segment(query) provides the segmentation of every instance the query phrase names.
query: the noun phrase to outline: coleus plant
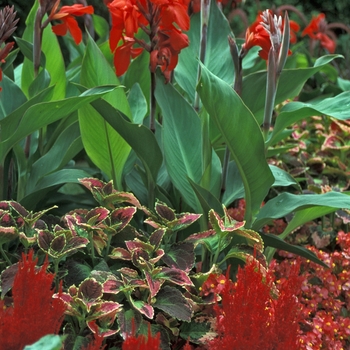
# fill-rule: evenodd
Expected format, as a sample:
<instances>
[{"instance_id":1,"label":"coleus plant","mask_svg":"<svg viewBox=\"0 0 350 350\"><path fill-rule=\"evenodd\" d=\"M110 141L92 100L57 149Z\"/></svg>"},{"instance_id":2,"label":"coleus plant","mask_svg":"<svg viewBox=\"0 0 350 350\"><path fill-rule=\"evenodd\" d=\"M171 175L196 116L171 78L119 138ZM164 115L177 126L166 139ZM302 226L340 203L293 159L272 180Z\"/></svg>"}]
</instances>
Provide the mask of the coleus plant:
<instances>
[{"instance_id":1,"label":"coleus plant","mask_svg":"<svg viewBox=\"0 0 350 350\"><path fill-rule=\"evenodd\" d=\"M244 222L239 222L230 218L226 209L224 218L214 211L210 212L209 219L212 229L198 234L187 234L188 238L179 242L177 234L185 232L200 219L201 214L183 213L178 214L164 203L157 201L154 210L142 206L133 194L115 190L111 182L107 183L93 178L84 178L79 181L93 193L99 204L104 203L108 208L101 206L90 209L75 209L60 218L44 215L47 211L32 213L16 202L1 202L2 219L0 232L6 246L8 268L1 273L1 287L3 297L11 290L17 258L15 252L28 249L28 240L20 239L22 232L30 232L30 246L36 250L39 257L48 256L55 274L55 289L63 282L64 291L59 291L53 296L65 303L67 319L64 329L68 342L84 343L83 336L88 331L118 342L119 333L125 338L134 326L142 335L146 328L152 326L152 332L160 332L162 346L168 347L169 342L181 337L181 324L191 321L204 305L214 302L215 298L201 293L201 286L211 273L202 273L205 269L200 251L195 248L201 244L209 247L207 257L211 272L220 271L219 267L223 268L227 259L239 258L243 261L255 251L261 253L263 249L263 243L258 233L244 229ZM6 230L8 226L14 233L9 240ZM138 211L144 219L141 223L135 217ZM203 324L203 334L209 330L209 324Z\"/></svg>"}]
</instances>

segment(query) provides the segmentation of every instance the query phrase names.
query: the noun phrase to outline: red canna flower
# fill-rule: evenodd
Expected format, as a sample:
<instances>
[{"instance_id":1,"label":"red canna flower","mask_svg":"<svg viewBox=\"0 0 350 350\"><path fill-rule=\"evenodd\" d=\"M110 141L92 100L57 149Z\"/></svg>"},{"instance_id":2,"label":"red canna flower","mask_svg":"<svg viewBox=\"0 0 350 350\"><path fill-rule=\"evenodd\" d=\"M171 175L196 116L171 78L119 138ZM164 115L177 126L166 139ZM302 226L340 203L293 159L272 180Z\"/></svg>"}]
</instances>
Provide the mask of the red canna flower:
<instances>
[{"instance_id":1,"label":"red canna flower","mask_svg":"<svg viewBox=\"0 0 350 350\"><path fill-rule=\"evenodd\" d=\"M334 53L335 52L336 44L334 40L327 34L327 23L325 19L325 14L321 13L316 17L313 17L313 18L308 26L303 30L302 35L303 36L308 35L311 39L320 41L320 45L330 53Z\"/></svg>"},{"instance_id":2,"label":"red canna flower","mask_svg":"<svg viewBox=\"0 0 350 350\"><path fill-rule=\"evenodd\" d=\"M170 76L177 64L179 52L189 44L188 37L181 30L189 30L190 22L188 11L189 0L114 0L107 3L112 19L112 28L110 32L110 48L114 55L114 63L117 75L119 76L125 73L130 63L130 58L134 58L140 54L143 49L150 52L150 64L151 72L155 72L156 68L160 67L165 77L166 82L170 81ZM149 43L135 37L139 29L142 29L150 39Z\"/></svg>"},{"instance_id":3,"label":"red canna flower","mask_svg":"<svg viewBox=\"0 0 350 350\"><path fill-rule=\"evenodd\" d=\"M5 307L4 302L0 300L0 336L2 349L22 349L26 346L35 342L45 335L58 333L64 317L65 307L64 303L59 299L52 299L54 293L52 286L54 275L46 272L48 265L48 260L46 259L42 267L38 269L36 266L37 259L33 260L33 251L31 250L28 255L22 255L22 260L18 265L18 271L15 277L12 290L13 298L13 306Z\"/></svg>"},{"instance_id":4,"label":"red canna flower","mask_svg":"<svg viewBox=\"0 0 350 350\"><path fill-rule=\"evenodd\" d=\"M123 39L124 43L115 50L114 60L114 64L116 71L116 75L120 76L125 73L130 63L130 57L135 58L141 54L143 50L142 46L138 48L133 48L135 41L133 38L128 37L124 37Z\"/></svg>"},{"instance_id":5,"label":"red canna flower","mask_svg":"<svg viewBox=\"0 0 350 350\"><path fill-rule=\"evenodd\" d=\"M268 59L269 52L272 45L272 37L266 29L266 25L263 25L264 20L263 13L259 13L255 21L246 31L245 42L242 46L242 50L243 56L254 46L260 46L262 50L259 51L259 56L265 60L269 60ZM272 10L266 10L271 14L271 18L275 19L275 32L280 32L280 35L282 35L282 31L284 27L284 20L282 17L278 17L273 14ZM289 20L290 24L290 42L294 44L297 40L296 32L298 32L300 28L298 23ZM289 50L288 54L290 55L291 51ZM278 22L279 18L281 22ZM273 24L273 21L270 22Z\"/></svg>"},{"instance_id":6,"label":"red canna flower","mask_svg":"<svg viewBox=\"0 0 350 350\"><path fill-rule=\"evenodd\" d=\"M151 332L151 327L149 323L148 326L148 336L146 337L142 334L136 337L135 325L133 320L132 327L132 334L128 335L124 342L123 341L122 350L159 350L160 348L160 333L157 333L154 337Z\"/></svg>"},{"instance_id":7,"label":"red canna flower","mask_svg":"<svg viewBox=\"0 0 350 350\"><path fill-rule=\"evenodd\" d=\"M71 6L62 6L60 10L56 13L59 3L57 0L51 11L49 18L50 21L55 20L59 20L63 22L63 23L56 25L52 27L53 32L57 35L62 36L66 35L67 31L70 32L74 40L77 45L82 41L82 33L74 16L82 16L86 14L91 14L95 11L92 6L84 6L81 4L75 4Z\"/></svg>"},{"instance_id":8,"label":"red canna flower","mask_svg":"<svg viewBox=\"0 0 350 350\"><path fill-rule=\"evenodd\" d=\"M245 38L245 42L242 46L242 50L247 53L252 47L256 46L260 46L262 48L259 52L259 56L267 61L271 46L271 42L269 34L265 29L260 23L256 21L246 30Z\"/></svg>"}]
</instances>

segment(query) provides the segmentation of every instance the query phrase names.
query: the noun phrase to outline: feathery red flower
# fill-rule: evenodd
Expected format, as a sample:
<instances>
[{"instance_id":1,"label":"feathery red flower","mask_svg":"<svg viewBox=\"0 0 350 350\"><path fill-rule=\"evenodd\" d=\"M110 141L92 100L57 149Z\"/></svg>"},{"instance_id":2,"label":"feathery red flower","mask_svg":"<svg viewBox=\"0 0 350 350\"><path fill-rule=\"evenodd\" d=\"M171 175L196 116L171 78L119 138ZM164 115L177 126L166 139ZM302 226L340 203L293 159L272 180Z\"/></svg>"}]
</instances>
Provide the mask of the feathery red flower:
<instances>
[{"instance_id":1,"label":"feathery red flower","mask_svg":"<svg viewBox=\"0 0 350 350\"><path fill-rule=\"evenodd\" d=\"M227 280L221 293L222 297L221 307L216 304L217 320L216 328L219 335L208 344L212 350L248 350L278 350L287 349L294 350L298 349L299 313L299 305L296 296L300 289L302 282L298 276L300 264L296 265L289 279L284 282L279 289L279 297L276 296L278 292L273 282L273 274L262 267L257 260L250 258L243 268L238 268L237 283Z\"/></svg>"},{"instance_id":2,"label":"feathery red flower","mask_svg":"<svg viewBox=\"0 0 350 350\"><path fill-rule=\"evenodd\" d=\"M65 307L64 303L59 299L52 299L54 292L51 287L55 276L46 272L48 265L47 258L40 269L36 268L37 259L33 259L33 251L31 250L28 255L22 255L22 260L18 265L18 271L15 277L12 290L13 300L13 306L5 307L4 301L0 301L0 333L1 345L3 349L22 349L26 346L35 342L45 335L58 333L64 317Z\"/></svg>"},{"instance_id":3,"label":"feathery red flower","mask_svg":"<svg viewBox=\"0 0 350 350\"><path fill-rule=\"evenodd\" d=\"M57 9L59 1L57 1L51 11L49 18L50 21L55 20L59 20L63 23L56 25L52 26L52 31L57 35L62 36L66 35L67 31L70 32L74 40L77 45L82 41L82 33L76 20L74 17L77 16L82 16L86 14L92 14L94 11L93 6L84 6L81 4L75 4L71 6L62 6L58 12Z\"/></svg>"},{"instance_id":4,"label":"feathery red flower","mask_svg":"<svg viewBox=\"0 0 350 350\"><path fill-rule=\"evenodd\" d=\"M160 348L160 333L158 333L154 336L152 335L151 330L150 323L148 326L148 333L147 337L143 335L142 334L136 337L136 333L134 321L133 320L132 327L132 333L129 335L127 337L123 343L122 348L122 350L159 350Z\"/></svg>"}]
</instances>

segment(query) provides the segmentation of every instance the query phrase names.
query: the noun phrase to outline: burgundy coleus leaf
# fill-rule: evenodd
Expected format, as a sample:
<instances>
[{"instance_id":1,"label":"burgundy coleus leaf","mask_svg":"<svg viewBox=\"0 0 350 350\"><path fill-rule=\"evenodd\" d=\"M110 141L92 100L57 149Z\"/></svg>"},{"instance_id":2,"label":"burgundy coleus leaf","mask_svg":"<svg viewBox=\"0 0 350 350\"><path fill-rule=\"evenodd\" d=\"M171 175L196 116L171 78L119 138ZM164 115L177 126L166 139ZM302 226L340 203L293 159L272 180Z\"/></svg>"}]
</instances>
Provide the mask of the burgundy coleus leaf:
<instances>
[{"instance_id":1,"label":"burgundy coleus leaf","mask_svg":"<svg viewBox=\"0 0 350 350\"><path fill-rule=\"evenodd\" d=\"M154 315L154 310L152 306L141 300L134 300L131 296L128 299L131 303L133 307L148 318L151 319L153 319Z\"/></svg>"},{"instance_id":2,"label":"burgundy coleus leaf","mask_svg":"<svg viewBox=\"0 0 350 350\"><path fill-rule=\"evenodd\" d=\"M166 232L167 231L166 228L162 228L155 230L151 235L149 239L150 244L156 249L159 247Z\"/></svg>"},{"instance_id":3,"label":"burgundy coleus leaf","mask_svg":"<svg viewBox=\"0 0 350 350\"><path fill-rule=\"evenodd\" d=\"M202 214L183 213L177 215L177 219L169 223L168 222L168 226L171 230L175 231L178 231L184 229L200 218Z\"/></svg>"},{"instance_id":4,"label":"burgundy coleus leaf","mask_svg":"<svg viewBox=\"0 0 350 350\"><path fill-rule=\"evenodd\" d=\"M344 209L342 210L338 210L335 212L336 216L343 220L342 221L345 225L350 223L350 210L348 209Z\"/></svg>"},{"instance_id":5,"label":"burgundy coleus leaf","mask_svg":"<svg viewBox=\"0 0 350 350\"><path fill-rule=\"evenodd\" d=\"M342 138L338 136L334 135L330 135L328 136L327 136L322 146L321 145L321 150L340 150L345 151L350 149L350 144L346 144Z\"/></svg>"},{"instance_id":6,"label":"burgundy coleus leaf","mask_svg":"<svg viewBox=\"0 0 350 350\"><path fill-rule=\"evenodd\" d=\"M224 206L224 212L225 214L223 220L212 208L209 213L209 219L210 223L215 231L218 233L223 232L231 232L240 228L244 226L245 222L240 222L233 219L228 213L226 208Z\"/></svg>"},{"instance_id":7,"label":"burgundy coleus leaf","mask_svg":"<svg viewBox=\"0 0 350 350\"><path fill-rule=\"evenodd\" d=\"M9 211L7 210L0 209L0 226L7 227L15 226L16 222L12 216L11 215Z\"/></svg>"},{"instance_id":8,"label":"burgundy coleus leaf","mask_svg":"<svg viewBox=\"0 0 350 350\"><path fill-rule=\"evenodd\" d=\"M103 293L116 294L120 293L120 289L123 285L122 281L115 279L109 279L103 283Z\"/></svg>"},{"instance_id":9,"label":"burgundy coleus leaf","mask_svg":"<svg viewBox=\"0 0 350 350\"><path fill-rule=\"evenodd\" d=\"M89 211L86 216L86 221L88 225L95 226L103 222L108 216L110 212L108 209L101 207L97 207L99 208L95 208Z\"/></svg>"},{"instance_id":10,"label":"burgundy coleus leaf","mask_svg":"<svg viewBox=\"0 0 350 350\"><path fill-rule=\"evenodd\" d=\"M82 299L87 306L88 311L89 307L103 296L103 289L102 284L98 282L93 278L86 278L79 286L78 293L78 297Z\"/></svg>"},{"instance_id":11,"label":"burgundy coleus leaf","mask_svg":"<svg viewBox=\"0 0 350 350\"><path fill-rule=\"evenodd\" d=\"M123 248L119 247L113 249L110 255L107 255L112 259L119 259L126 260L130 261L132 256L130 252L127 250Z\"/></svg>"},{"instance_id":12,"label":"burgundy coleus leaf","mask_svg":"<svg viewBox=\"0 0 350 350\"><path fill-rule=\"evenodd\" d=\"M136 238L132 241L126 241L125 243L127 247L127 249L131 252L137 249L140 249L145 251L149 253L153 252L154 248L152 245L141 241Z\"/></svg>"},{"instance_id":13,"label":"burgundy coleus leaf","mask_svg":"<svg viewBox=\"0 0 350 350\"><path fill-rule=\"evenodd\" d=\"M60 253L62 253L66 245L66 238L64 234L61 234L57 236L51 241L50 247L51 253L53 252L58 255L60 255Z\"/></svg>"},{"instance_id":14,"label":"burgundy coleus leaf","mask_svg":"<svg viewBox=\"0 0 350 350\"><path fill-rule=\"evenodd\" d=\"M183 271L175 268L161 267L159 272L155 275L153 277L157 279L163 279L178 285L185 286L185 285L192 286L193 284L186 272Z\"/></svg>"},{"instance_id":15,"label":"burgundy coleus leaf","mask_svg":"<svg viewBox=\"0 0 350 350\"><path fill-rule=\"evenodd\" d=\"M81 178L83 179L78 179L81 184L91 191L93 191L93 189L102 189L106 184L106 183L97 179L93 178Z\"/></svg>"},{"instance_id":16,"label":"burgundy coleus leaf","mask_svg":"<svg viewBox=\"0 0 350 350\"><path fill-rule=\"evenodd\" d=\"M202 244L204 239L211 237L216 235L216 231L212 229L210 229L210 230L198 233L193 234L186 238L185 241L188 242L193 243L195 247L199 244Z\"/></svg>"},{"instance_id":17,"label":"burgundy coleus leaf","mask_svg":"<svg viewBox=\"0 0 350 350\"><path fill-rule=\"evenodd\" d=\"M261 237L256 231L248 229L239 229L234 232L234 234L236 234L247 239L251 246L258 251L263 252L264 248L264 243Z\"/></svg>"},{"instance_id":18,"label":"burgundy coleus leaf","mask_svg":"<svg viewBox=\"0 0 350 350\"><path fill-rule=\"evenodd\" d=\"M155 264L163 257L165 253L163 249L160 249L156 250L155 254L153 254L153 257L149 259L149 262L154 265Z\"/></svg>"},{"instance_id":19,"label":"burgundy coleus leaf","mask_svg":"<svg viewBox=\"0 0 350 350\"><path fill-rule=\"evenodd\" d=\"M151 299L152 298L157 295L161 287L164 282L164 280L161 280L152 278L152 276L149 272L145 271L146 280L150 290L151 295Z\"/></svg>"},{"instance_id":20,"label":"burgundy coleus leaf","mask_svg":"<svg viewBox=\"0 0 350 350\"><path fill-rule=\"evenodd\" d=\"M113 211L110 215L110 226L116 233L121 231L125 226L129 224L137 210L135 207L125 207L123 208L119 208Z\"/></svg>"},{"instance_id":21,"label":"burgundy coleus leaf","mask_svg":"<svg viewBox=\"0 0 350 350\"><path fill-rule=\"evenodd\" d=\"M155 206L155 210L162 220L167 221L172 221L176 219L176 217L175 210L174 210L169 207L164 203L159 201L157 201Z\"/></svg>"},{"instance_id":22,"label":"burgundy coleus leaf","mask_svg":"<svg viewBox=\"0 0 350 350\"><path fill-rule=\"evenodd\" d=\"M110 315L115 319L116 314L122 307L122 305L116 302L112 301L101 301L101 302L93 304L90 309L89 315L86 318L87 321L98 319L105 316Z\"/></svg>"},{"instance_id":23,"label":"burgundy coleus leaf","mask_svg":"<svg viewBox=\"0 0 350 350\"><path fill-rule=\"evenodd\" d=\"M195 261L194 244L190 242L182 242L171 246L169 250L165 254L162 258L162 260L165 264L171 268L177 268L183 271L189 272L193 268Z\"/></svg>"},{"instance_id":24,"label":"burgundy coleus leaf","mask_svg":"<svg viewBox=\"0 0 350 350\"><path fill-rule=\"evenodd\" d=\"M139 275L138 271L130 268L124 267L122 268L121 268L117 271L119 272L125 276L127 276L133 278L137 278Z\"/></svg>"},{"instance_id":25,"label":"burgundy coleus leaf","mask_svg":"<svg viewBox=\"0 0 350 350\"><path fill-rule=\"evenodd\" d=\"M87 322L87 325L90 330L95 334L97 333L98 334L104 338L107 337L111 336L119 332L117 331L119 330L107 329L104 327L100 327L96 324L102 319L97 319L99 320L94 320ZM98 349L102 348L99 346L98 345ZM95 347L95 342L94 345ZM100 345L102 346L102 344ZM90 349L89 347L88 349Z\"/></svg>"},{"instance_id":26,"label":"burgundy coleus leaf","mask_svg":"<svg viewBox=\"0 0 350 350\"><path fill-rule=\"evenodd\" d=\"M19 236L18 231L16 227L6 227L0 226L0 246L15 239Z\"/></svg>"},{"instance_id":27,"label":"burgundy coleus leaf","mask_svg":"<svg viewBox=\"0 0 350 350\"><path fill-rule=\"evenodd\" d=\"M144 250L142 248L138 248L133 250L131 260L134 265L141 269L146 269L150 268L149 263L150 258L148 253Z\"/></svg>"},{"instance_id":28,"label":"burgundy coleus leaf","mask_svg":"<svg viewBox=\"0 0 350 350\"><path fill-rule=\"evenodd\" d=\"M184 296L182 292L175 288L170 286L164 286L157 295L156 301L153 306L165 312L171 316L179 320L190 322L192 315L192 309L190 304L188 300Z\"/></svg>"},{"instance_id":29,"label":"burgundy coleus leaf","mask_svg":"<svg viewBox=\"0 0 350 350\"><path fill-rule=\"evenodd\" d=\"M8 211L9 209L10 211L10 208L9 201L0 201L0 209Z\"/></svg>"},{"instance_id":30,"label":"burgundy coleus leaf","mask_svg":"<svg viewBox=\"0 0 350 350\"><path fill-rule=\"evenodd\" d=\"M49 208L35 213L27 211L23 206L18 203L14 201L10 201L10 204L12 208L16 211L29 227L33 227L33 226L37 220L38 221L44 214L53 209L58 208L57 206L53 206Z\"/></svg>"},{"instance_id":31,"label":"burgundy coleus leaf","mask_svg":"<svg viewBox=\"0 0 350 350\"><path fill-rule=\"evenodd\" d=\"M18 267L19 263L15 263L1 272L0 279L1 299L3 299L6 293L11 289L13 285L14 279L18 271ZM35 269L39 269L41 268L37 268Z\"/></svg>"}]
</instances>

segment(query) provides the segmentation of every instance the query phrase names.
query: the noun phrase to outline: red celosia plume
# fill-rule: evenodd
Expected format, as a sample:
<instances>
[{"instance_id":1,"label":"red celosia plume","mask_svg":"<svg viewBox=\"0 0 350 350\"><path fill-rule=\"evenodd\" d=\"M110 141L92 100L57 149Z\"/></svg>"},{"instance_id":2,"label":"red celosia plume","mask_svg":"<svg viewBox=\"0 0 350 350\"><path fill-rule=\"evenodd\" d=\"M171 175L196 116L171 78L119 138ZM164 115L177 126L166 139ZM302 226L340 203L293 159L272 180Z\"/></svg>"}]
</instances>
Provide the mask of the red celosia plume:
<instances>
[{"instance_id":1,"label":"red celosia plume","mask_svg":"<svg viewBox=\"0 0 350 350\"><path fill-rule=\"evenodd\" d=\"M122 350L159 350L160 348L160 333L158 333L154 336L152 335L151 330L150 324L149 323L148 329L148 333L147 337L143 335L142 334L136 337L135 325L133 321L132 326L132 334L128 335L124 342L123 341Z\"/></svg>"},{"instance_id":2,"label":"red celosia plume","mask_svg":"<svg viewBox=\"0 0 350 350\"><path fill-rule=\"evenodd\" d=\"M238 268L237 283L227 280L221 293L222 299L221 306L216 305L217 319L216 329L218 336L210 342L209 347L213 350L247 350L280 350L284 349L295 350L299 349L298 337L300 313L298 301L296 296L300 290L302 282L298 276L300 264L296 265L290 278L282 283L279 289L279 296L273 294L278 292L274 285L272 272L264 270L257 260L250 258L244 268Z\"/></svg>"},{"instance_id":3,"label":"red celosia plume","mask_svg":"<svg viewBox=\"0 0 350 350\"><path fill-rule=\"evenodd\" d=\"M35 342L45 335L58 333L64 317L65 307L64 303L59 299L53 299L54 290L52 288L54 275L46 272L48 265L47 258L40 269L36 268L37 259L33 259L33 251L30 251L28 255L22 255L22 260L18 266L18 271L15 277L12 290L13 302L12 306L6 307L4 301L0 301L0 336L2 349L22 349L26 346Z\"/></svg>"}]
</instances>

